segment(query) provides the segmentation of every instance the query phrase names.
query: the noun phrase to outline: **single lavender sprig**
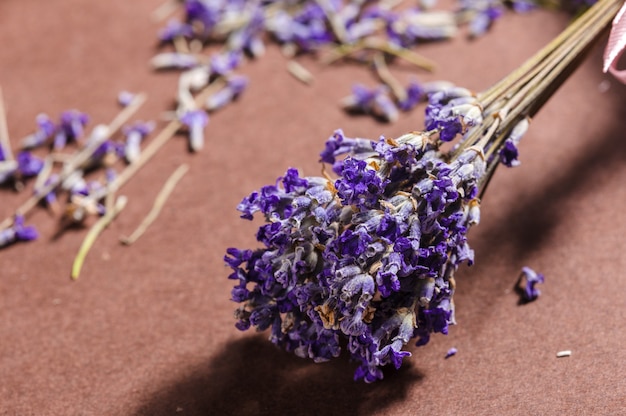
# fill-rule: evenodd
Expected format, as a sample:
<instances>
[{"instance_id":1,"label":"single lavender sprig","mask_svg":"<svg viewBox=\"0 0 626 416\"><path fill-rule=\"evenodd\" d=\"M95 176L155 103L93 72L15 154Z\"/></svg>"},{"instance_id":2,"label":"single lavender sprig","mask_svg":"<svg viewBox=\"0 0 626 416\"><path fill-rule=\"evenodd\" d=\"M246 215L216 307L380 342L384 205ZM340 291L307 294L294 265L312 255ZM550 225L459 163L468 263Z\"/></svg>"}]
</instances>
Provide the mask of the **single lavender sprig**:
<instances>
[{"instance_id":1,"label":"single lavender sprig","mask_svg":"<svg viewBox=\"0 0 626 416\"><path fill-rule=\"evenodd\" d=\"M34 226L25 226L24 223L25 222L24 217L20 215L15 215L12 225L4 229L0 230L0 248L2 248L20 241L30 241L37 238L38 234Z\"/></svg>"},{"instance_id":2,"label":"single lavender sprig","mask_svg":"<svg viewBox=\"0 0 626 416\"><path fill-rule=\"evenodd\" d=\"M209 117L204 110L189 110L180 116L180 122L187 126L189 133L189 145L191 150L195 152L201 150L204 145L204 129L209 121Z\"/></svg>"},{"instance_id":3,"label":"single lavender sprig","mask_svg":"<svg viewBox=\"0 0 626 416\"><path fill-rule=\"evenodd\" d=\"M242 305L235 312L237 329L244 330L254 326L259 330L269 330L271 342L289 351L319 363L338 356L343 344L358 365L354 377L371 383L383 377L381 368L390 364L397 368L410 353L402 348L414 338L417 346L426 344L433 333L447 333L449 326L455 324L453 295L456 287L455 273L461 263L472 264L475 256L467 241L467 230L480 222L480 198L501 159L500 152L509 140L519 142L518 126L537 112L580 60L580 56L608 25L620 6L618 0L602 0L552 43L512 74L483 93L474 94L464 88L450 87L431 95L425 131L408 133L395 139L382 137L374 140L347 137L339 129L329 138L320 160L332 166L337 177L301 177L293 167L273 185L266 186L244 198L237 208L246 220L258 213L265 217L266 223L259 228L256 238L263 247L253 250L228 249L224 261L233 270L229 277L236 283L231 293L232 300ZM529 294L536 293L533 283L541 279L529 275ZM446 152L440 146L447 141L455 144Z\"/></svg>"},{"instance_id":4,"label":"single lavender sprig","mask_svg":"<svg viewBox=\"0 0 626 416\"><path fill-rule=\"evenodd\" d=\"M46 143L54 134L57 129L57 127L51 119L47 115L42 113L36 116L36 122L38 127L35 132L22 139L22 148L29 149L38 147Z\"/></svg>"},{"instance_id":5,"label":"single lavender sprig","mask_svg":"<svg viewBox=\"0 0 626 416\"><path fill-rule=\"evenodd\" d=\"M123 127L123 132L126 137L126 141L124 147L124 155L128 163L133 163L140 156L141 150L141 141L154 130L155 126L153 122L136 122L133 124L124 128ZM110 150L106 149L107 153Z\"/></svg>"},{"instance_id":6,"label":"single lavender sprig","mask_svg":"<svg viewBox=\"0 0 626 416\"><path fill-rule=\"evenodd\" d=\"M528 267L523 267L516 288L520 294L522 302L530 302L536 300L540 296L541 292L536 286L537 284L544 283L545 279L543 274L539 273Z\"/></svg>"},{"instance_id":7,"label":"single lavender sprig","mask_svg":"<svg viewBox=\"0 0 626 416\"><path fill-rule=\"evenodd\" d=\"M88 115L77 110L69 110L62 113L60 119L54 138L53 145L54 150L59 150L65 147L70 142L80 140L84 134L84 129L89 120L89 116Z\"/></svg>"}]
</instances>

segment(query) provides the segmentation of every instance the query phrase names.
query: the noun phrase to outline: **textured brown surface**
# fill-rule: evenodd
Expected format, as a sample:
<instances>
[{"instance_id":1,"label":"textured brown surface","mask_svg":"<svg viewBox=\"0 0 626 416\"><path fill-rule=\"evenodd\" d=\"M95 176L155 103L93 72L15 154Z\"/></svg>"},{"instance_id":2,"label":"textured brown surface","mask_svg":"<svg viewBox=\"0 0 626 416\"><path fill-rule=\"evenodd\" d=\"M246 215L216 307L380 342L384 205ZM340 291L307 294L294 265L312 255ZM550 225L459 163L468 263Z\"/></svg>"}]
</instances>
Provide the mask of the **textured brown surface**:
<instances>
[{"instance_id":1,"label":"textured brown surface","mask_svg":"<svg viewBox=\"0 0 626 416\"><path fill-rule=\"evenodd\" d=\"M422 348L410 347L413 354L401 371L388 373L384 382L369 386L352 382L353 365L344 360L315 365L274 349L264 334L240 333L233 326L230 286L222 259L226 246L249 247L254 244L254 224L239 220L234 208L244 194L272 181L291 165L310 175L318 174L317 154L332 131L340 126L351 137L395 136L422 127L421 111L405 116L395 125L381 125L367 118L348 118L336 106L353 81L374 82L367 70L349 65L326 68L307 58L302 61L317 76L313 87L302 86L284 71L284 60L273 46L265 58L244 67L252 82L241 101L212 117L204 152L188 155L184 137L175 137L121 192L129 197L129 206L95 244L78 282L69 281L70 266L86 231L72 230L53 240L57 228L44 210L29 217L42 234L41 240L0 251L0 413L10 415L266 415L547 414L617 414L624 412L626 391L624 237L626 192L625 87L601 74L599 47L538 115L523 142L520 168L498 171L483 202L483 222L470 235L478 263L458 271L457 326ZM0 76L13 144L34 129L34 116L43 111L54 117L72 107L90 113L94 122L108 122L117 112L115 98L119 90L145 91L150 97L136 118L154 119L171 104L177 74L152 74L146 65L154 50L157 25L148 16L161 1L3 0L0 4ZM506 15L488 36L473 42L460 38L451 43L425 45L420 51L441 64L435 75L417 73L421 80L446 79L479 91L499 79L557 34L566 25L566 16L540 11L525 15ZM146 213L165 179L183 161L192 168L176 189L155 225L132 248L119 245L118 236L130 233ZM539 301L520 306L512 287L522 265L531 266L547 275ZM0 190L0 217L7 217L26 195ZM402 63L392 70L405 81L414 70ZM570 358L556 359L556 352L567 349L574 351ZM445 352L454 345L460 352L446 361ZM599 83L608 82L609 92L600 92Z\"/></svg>"}]
</instances>

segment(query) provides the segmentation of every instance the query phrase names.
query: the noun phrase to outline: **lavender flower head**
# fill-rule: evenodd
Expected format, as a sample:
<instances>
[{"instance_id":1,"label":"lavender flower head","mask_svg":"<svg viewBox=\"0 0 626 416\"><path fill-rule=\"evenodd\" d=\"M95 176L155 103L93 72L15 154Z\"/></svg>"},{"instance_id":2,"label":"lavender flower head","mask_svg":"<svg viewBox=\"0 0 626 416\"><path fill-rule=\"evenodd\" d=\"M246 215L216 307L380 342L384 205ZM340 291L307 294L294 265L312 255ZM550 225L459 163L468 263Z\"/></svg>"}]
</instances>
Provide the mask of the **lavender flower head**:
<instances>
[{"instance_id":1,"label":"lavender flower head","mask_svg":"<svg viewBox=\"0 0 626 416\"><path fill-rule=\"evenodd\" d=\"M54 139L53 146L55 150L59 150L65 147L65 145L72 141L77 141L83 137L84 133L84 129L89 120L89 116L86 114L76 110L68 110L61 114L60 120Z\"/></svg>"},{"instance_id":2,"label":"lavender flower head","mask_svg":"<svg viewBox=\"0 0 626 416\"><path fill-rule=\"evenodd\" d=\"M300 356L319 362L338 356L344 339L352 358L359 363L354 377L369 382L382 378L382 367L389 364L399 369L404 357L411 355L402 348L415 337L418 345L426 344L433 332L447 333L449 325L454 324L454 272L461 263L473 264L473 253L467 242L466 233L476 217L470 215L470 208L476 209L478 184L485 172L485 161L471 148L449 163L440 156L427 133L410 133L395 139L381 138L376 141L346 138L341 131L336 131L327 142L321 161L331 164L338 175L336 180L320 177L300 177L296 169L291 169L274 185L266 186L246 197L237 208L249 220L258 211L269 221L258 230L257 239L265 247L257 250L229 249L225 260L234 272L229 277L238 283L232 291L232 300L243 304L236 312L237 328L244 329L255 326L260 330L271 328L271 341Z\"/></svg>"},{"instance_id":3,"label":"lavender flower head","mask_svg":"<svg viewBox=\"0 0 626 416\"><path fill-rule=\"evenodd\" d=\"M6 229L0 230L0 247L5 247L11 244L21 241L30 241L35 239L39 236L36 230L33 226L25 226L24 223L25 222L24 217L20 215L16 215L12 225Z\"/></svg>"},{"instance_id":4,"label":"lavender flower head","mask_svg":"<svg viewBox=\"0 0 626 416\"><path fill-rule=\"evenodd\" d=\"M209 117L205 111L201 110L189 110L180 116L180 120L189 130L189 139L190 149L193 151L198 151L202 149L204 145L204 129L209 121Z\"/></svg>"},{"instance_id":5,"label":"lavender flower head","mask_svg":"<svg viewBox=\"0 0 626 416\"><path fill-rule=\"evenodd\" d=\"M539 283L544 283L545 279L543 274L538 273L532 269L528 267L523 267L518 283L517 287L516 287L521 296L522 302L530 302L536 300L542 292L535 286Z\"/></svg>"}]
</instances>

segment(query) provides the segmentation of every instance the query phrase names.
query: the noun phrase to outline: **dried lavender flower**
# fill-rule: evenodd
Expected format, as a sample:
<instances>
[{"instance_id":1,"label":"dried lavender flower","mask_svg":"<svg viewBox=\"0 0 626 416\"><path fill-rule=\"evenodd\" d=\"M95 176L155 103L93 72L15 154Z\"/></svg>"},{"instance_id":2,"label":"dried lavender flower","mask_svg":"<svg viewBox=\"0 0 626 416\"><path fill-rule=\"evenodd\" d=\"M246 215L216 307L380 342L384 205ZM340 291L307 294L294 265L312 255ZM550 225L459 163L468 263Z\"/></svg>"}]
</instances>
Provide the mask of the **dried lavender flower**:
<instances>
[{"instance_id":1,"label":"dried lavender flower","mask_svg":"<svg viewBox=\"0 0 626 416\"><path fill-rule=\"evenodd\" d=\"M80 140L84 134L84 129L89 120L89 116L88 115L77 110L67 110L62 113L53 140L53 146L54 150L59 150L64 148L69 142Z\"/></svg>"},{"instance_id":2,"label":"dried lavender flower","mask_svg":"<svg viewBox=\"0 0 626 416\"><path fill-rule=\"evenodd\" d=\"M123 130L124 135L126 136L126 140L124 148L124 155L128 163L133 163L139 156L141 152L141 143L143 139L153 131L155 126L153 122L143 122L139 121L129 126L126 126ZM107 153L113 150L103 143L100 147L104 146L106 147L100 150Z\"/></svg>"},{"instance_id":3,"label":"dried lavender flower","mask_svg":"<svg viewBox=\"0 0 626 416\"><path fill-rule=\"evenodd\" d=\"M38 234L34 226L24 226L25 221L23 215L16 215L11 226L0 231L0 249L14 243L21 241L30 241L37 238Z\"/></svg>"},{"instance_id":4,"label":"dried lavender flower","mask_svg":"<svg viewBox=\"0 0 626 416\"><path fill-rule=\"evenodd\" d=\"M31 153L27 151L22 151L17 154L16 159L18 163L18 167L17 170L22 178L26 178L36 176L42 169L44 165L43 161Z\"/></svg>"},{"instance_id":5,"label":"dried lavender flower","mask_svg":"<svg viewBox=\"0 0 626 416\"><path fill-rule=\"evenodd\" d=\"M195 152L201 150L204 145L204 129L209 121L209 117L204 110L191 110L186 112L180 117L180 121L189 129L189 141L190 149Z\"/></svg>"},{"instance_id":6,"label":"dried lavender flower","mask_svg":"<svg viewBox=\"0 0 626 416\"><path fill-rule=\"evenodd\" d=\"M538 298L541 293L541 291L535 287L539 283L544 283L545 280L544 275L536 272L532 269L528 267L523 267L516 288L520 294L522 302L530 302Z\"/></svg>"},{"instance_id":7,"label":"dried lavender flower","mask_svg":"<svg viewBox=\"0 0 626 416\"><path fill-rule=\"evenodd\" d=\"M38 147L46 143L53 135L57 129L56 125L54 123L47 115L42 113L36 116L36 123L38 127L36 131L23 139L22 140L22 147L25 149L29 149L33 148Z\"/></svg>"},{"instance_id":8,"label":"dried lavender flower","mask_svg":"<svg viewBox=\"0 0 626 416\"><path fill-rule=\"evenodd\" d=\"M248 77L243 76L232 75L227 80L226 86L219 91L209 97L206 101L205 106L208 111L214 111L223 107L239 97L240 94L244 91L248 84Z\"/></svg>"},{"instance_id":9,"label":"dried lavender flower","mask_svg":"<svg viewBox=\"0 0 626 416\"><path fill-rule=\"evenodd\" d=\"M445 356L445 359L447 359L457 354L458 350L456 349L458 348L452 347L447 352Z\"/></svg>"},{"instance_id":10,"label":"dried lavender flower","mask_svg":"<svg viewBox=\"0 0 626 416\"><path fill-rule=\"evenodd\" d=\"M133 100L136 96L136 94L130 92L125 90L119 92L117 99L118 103L123 107L127 107Z\"/></svg>"}]
</instances>

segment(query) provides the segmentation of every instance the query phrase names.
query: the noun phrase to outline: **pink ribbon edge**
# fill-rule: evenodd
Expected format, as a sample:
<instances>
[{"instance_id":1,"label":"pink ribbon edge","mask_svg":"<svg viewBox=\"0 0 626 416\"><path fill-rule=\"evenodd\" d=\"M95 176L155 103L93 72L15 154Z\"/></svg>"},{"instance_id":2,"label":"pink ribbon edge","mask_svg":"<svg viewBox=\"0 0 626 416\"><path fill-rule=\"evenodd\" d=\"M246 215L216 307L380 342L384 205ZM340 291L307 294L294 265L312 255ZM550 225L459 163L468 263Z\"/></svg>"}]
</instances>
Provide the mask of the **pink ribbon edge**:
<instances>
[{"instance_id":1,"label":"pink ribbon edge","mask_svg":"<svg viewBox=\"0 0 626 416\"><path fill-rule=\"evenodd\" d=\"M604 60L603 71L605 74L608 70L617 79L626 85L626 70L617 70L617 64L619 59L626 48L626 3L625 3L614 18L607 45L604 54Z\"/></svg>"}]
</instances>

